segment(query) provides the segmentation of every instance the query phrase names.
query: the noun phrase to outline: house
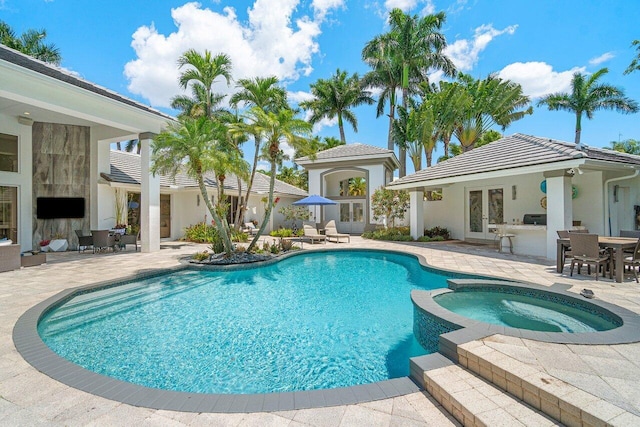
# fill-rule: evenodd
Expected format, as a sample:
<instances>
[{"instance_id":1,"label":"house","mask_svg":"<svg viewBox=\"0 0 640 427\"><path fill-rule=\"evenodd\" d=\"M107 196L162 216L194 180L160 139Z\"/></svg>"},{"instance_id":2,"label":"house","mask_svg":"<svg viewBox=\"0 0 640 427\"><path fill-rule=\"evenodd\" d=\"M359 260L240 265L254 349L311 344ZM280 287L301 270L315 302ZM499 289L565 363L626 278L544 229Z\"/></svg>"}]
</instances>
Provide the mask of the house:
<instances>
[{"instance_id":1,"label":"house","mask_svg":"<svg viewBox=\"0 0 640 427\"><path fill-rule=\"evenodd\" d=\"M370 204L371 196L376 189L383 187L392 181L394 171L399 167L399 163L393 151L369 145L358 143L353 143L339 146L318 152L315 159L308 156L295 159L296 163L306 169L309 174L309 193L323 196L337 202L336 205L323 206L318 212L316 222L335 220L338 231L342 233L361 234L367 225L374 223ZM315 213L315 208L311 206L311 212Z\"/></svg>"},{"instance_id":2,"label":"house","mask_svg":"<svg viewBox=\"0 0 640 427\"><path fill-rule=\"evenodd\" d=\"M138 212L141 228L142 252L160 250L160 236L178 237L185 225L205 219L203 204L198 208L197 194L188 181L170 183L166 178L149 173L151 165L151 142L173 117L80 78L75 74L37 60L0 44L0 238L6 237L20 244L23 252L36 248L40 240L60 235L68 239L72 248L77 242L74 230L108 229L115 225L115 194L118 187L138 193ZM139 156L123 157L113 153L110 148L113 142L137 139L142 150ZM259 177L255 197L250 198L248 219L260 219L260 193L265 191L264 179ZM293 200L307 194L302 191L281 185L282 194ZM275 215L272 220L274 227L278 220ZM228 195L233 196L233 188L229 188ZM64 216L64 218L44 218L51 216ZM57 205L56 214L50 210ZM125 162L129 170L123 172ZM233 186L229 178L226 183Z\"/></svg>"},{"instance_id":3,"label":"house","mask_svg":"<svg viewBox=\"0 0 640 427\"><path fill-rule=\"evenodd\" d=\"M469 241L493 241L496 224L505 223L509 233L515 234L513 241L515 253L555 258L557 231L580 226L594 233L616 236L621 229L640 229L640 222L640 156L550 139L520 134L514 134L399 179L387 185L391 189L404 189L410 192L410 234L415 238L422 236L424 229L439 225L448 228L454 238Z\"/></svg>"}]
</instances>

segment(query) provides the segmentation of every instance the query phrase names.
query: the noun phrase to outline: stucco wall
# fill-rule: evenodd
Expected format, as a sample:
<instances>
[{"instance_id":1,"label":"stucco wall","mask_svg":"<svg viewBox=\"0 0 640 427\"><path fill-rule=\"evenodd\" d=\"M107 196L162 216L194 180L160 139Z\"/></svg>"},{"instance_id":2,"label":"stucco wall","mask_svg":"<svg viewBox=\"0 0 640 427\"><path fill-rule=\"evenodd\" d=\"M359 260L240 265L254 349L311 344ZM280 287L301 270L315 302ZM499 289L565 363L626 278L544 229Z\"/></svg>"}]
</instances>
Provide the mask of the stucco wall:
<instances>
[{"instance_id":1,"label":"stucco wall","mask_svg":"<svg viewBox=\"0 0 640 427\"><path fill-rule=\"evenodd\" d=\"M33 162L33 183L32 202L33 232L32 243L35 248L41 239L49 239L58 234L64 236L72 247L77 246L77 240L74 230L83 230L88 231L90 227L90 194L89 175L90 153L89 148L90 132L88 127L36 122L32 126ZM36 197L85 197L85 218L71 219L48 219L44 220L36 218Z\"/></svg>"}]
</instances>

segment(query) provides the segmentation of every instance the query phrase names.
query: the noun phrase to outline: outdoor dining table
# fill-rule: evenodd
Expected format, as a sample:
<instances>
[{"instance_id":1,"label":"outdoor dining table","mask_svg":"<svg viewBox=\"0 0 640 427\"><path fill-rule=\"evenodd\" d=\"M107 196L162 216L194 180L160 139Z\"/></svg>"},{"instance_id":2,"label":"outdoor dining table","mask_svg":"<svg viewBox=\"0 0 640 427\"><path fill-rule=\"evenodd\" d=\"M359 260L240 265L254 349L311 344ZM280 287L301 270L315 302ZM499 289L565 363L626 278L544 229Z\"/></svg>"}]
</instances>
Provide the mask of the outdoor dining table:
<instances>
[{"instance_id":1,"label":"outdoor dining table","mask_svg":"<svg viewBox=\"0 0 640 427\"><path fill-rule=\"evenodd\" d=\"M638 241L639 240L636 238L614 237L604 236L598 236L599 247L613 250L615 278L615 282L623 282L624 273L624 249L633 249ZM562 273L564 262L564 248L570 246L570 239L566 238L557 239L557 272Z\"/></svg>"}]
</instances>

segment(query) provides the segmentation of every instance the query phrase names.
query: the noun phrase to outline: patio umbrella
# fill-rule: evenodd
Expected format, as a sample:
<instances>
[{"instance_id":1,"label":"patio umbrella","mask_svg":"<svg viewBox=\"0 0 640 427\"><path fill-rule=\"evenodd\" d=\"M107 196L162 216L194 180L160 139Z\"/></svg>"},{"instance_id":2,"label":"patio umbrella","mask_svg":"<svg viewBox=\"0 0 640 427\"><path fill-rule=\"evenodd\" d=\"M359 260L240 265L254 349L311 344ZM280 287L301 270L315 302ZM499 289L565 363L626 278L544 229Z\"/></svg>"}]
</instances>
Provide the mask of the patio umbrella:
<instances>
[{"instance_id":1,"label":"patio umbrella","mask_svg":"<svg viewBox=\"0 0 640 427\"><path fill-rule=\"evenodd\" d=\"M335 205L337 202L321 196L319 195L311 195L307 197L297 201L293 203L293 205L302 206L313 206L311 205L318 206L331 205ZM317 214L315 219L317 220Z\"/></svg>"}]
</instances>

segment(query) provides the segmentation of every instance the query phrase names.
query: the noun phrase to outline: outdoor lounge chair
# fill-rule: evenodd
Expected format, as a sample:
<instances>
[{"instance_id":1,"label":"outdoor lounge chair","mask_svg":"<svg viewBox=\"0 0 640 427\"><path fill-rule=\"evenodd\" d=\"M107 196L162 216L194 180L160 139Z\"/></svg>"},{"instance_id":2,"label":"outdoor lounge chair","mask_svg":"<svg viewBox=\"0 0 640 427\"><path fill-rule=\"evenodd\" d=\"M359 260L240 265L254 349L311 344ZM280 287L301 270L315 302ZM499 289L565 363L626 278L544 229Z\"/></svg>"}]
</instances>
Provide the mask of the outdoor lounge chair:
<instances>
[{"instance_id":1,"label":"outdoor lounge chair","mask_svg":"<svg viewBox=\"0 0 640 427\"><path fill-rule=\"evenodd\" d=\"M251 236L255 236L258 232L258 230L252 222L247 222L245 223L244 224L244 228L243 226L242 231L250 235Z\"/></svg>"},{"instance_id":2,"label":"outdoor lounge chair","mask_svg":"<svg viewBox=\"0 0 640 427\"><path fill-rule=\"evenodd\" d=\"M77 236L78 240L78 252L86 250L88 248L93 246L93 237L90 235L84 235L83 231L81 230L74 230Z\"/></svg>"},{"instance_id":3,"label":"outdoor lounge chair","mask_svg":"<svg viewBox=\"0 0 640 427\"><path fill-rule=\"evenodd\" d=\"M305 224L303 224L304 235L303 238L310 240L312 244L317 240L322 241L326 244L326 236L319 233L318 232L315 227Z\"/></svg>"},{"instance_id":4,"label":"outdoor lounge chair","mask_svg":"<svg viewBox=\"0 0 640 427\"><path fill-rule=\"evenodd\" d=\"M613 266L611 262L611 257L609 253L600 251L597 234L577 233L569 233L571 247L571 251L573 255L570 272L570 276L572 276L575 264L578 263L578 274L580 274L580 269L582 264L587 264L588 268L587 274L590 274L590 267L593 263L596 268L596 282L598 279L600 267L609 267L610 278L613 278Z\"/></svg>"},{"instance_id":5,"label":"outdoor lounge chair","mask_svg":"<svg viewBox=\"0 0 640 427\"><path fill-rule=\"evenodd\" d=\"M335 239L336 243L339 243L341 238L346 238L349 243L350 241L350 234L339 233L337 230L336 225L334 220L330 220L324 227L325 231L325 235L328 241L332 241L332 239Z\"/></svg>"}]
</instances>

